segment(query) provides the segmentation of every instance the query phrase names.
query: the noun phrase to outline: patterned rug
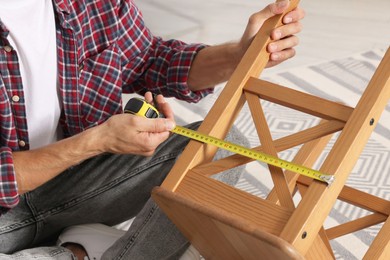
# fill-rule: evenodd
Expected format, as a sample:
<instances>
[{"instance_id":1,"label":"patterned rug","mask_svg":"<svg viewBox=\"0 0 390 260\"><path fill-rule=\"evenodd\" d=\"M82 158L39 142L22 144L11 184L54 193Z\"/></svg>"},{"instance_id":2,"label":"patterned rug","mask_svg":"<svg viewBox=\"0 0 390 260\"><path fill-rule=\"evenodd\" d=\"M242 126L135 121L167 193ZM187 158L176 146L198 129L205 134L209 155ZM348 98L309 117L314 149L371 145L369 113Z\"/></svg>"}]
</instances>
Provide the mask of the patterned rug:
<instances>
[{"instance_id":1,"label":"patterned rug","mask_svg":"<svg viewBox=\"0 0 390 260\"><path fill-rule=\"evenodd\" d=\"M357 103L384 54L385 50L374 50L365 52L348 57L309 66L301 67L275 73L264 74L263 79L270 81L331 100L341 102L354 107ZM349 178L348 185L386 199L390 199L390 188L388 175L390 174L390 106L389 103L359 160ZM304 129L319 122L310 116L304 114L300 114L274 104L263 102L265 112L274 138ZM331 241L337 259L361 259L382 225L378 225ZM273 186L269 174L261 174L265 166L258 162L254 162L247 165L239 179L237 187L258 196L263 197L267 194ZM199 103L189 105L185 103L172 100L168 100L176 111L177 123L181 125L197 120L203 119L217 98L222 87L217 87L215 94L206 98ZM337 202L328 219L325 228L329 228L334 225L367 214L364 210L356 208L341 202ZM243 143L248 143L252 147L259 145L258 139L255 128L249 119L250 113L248 108L244 107L235 124L241 133ZM278 154L282 158L288 160L293 158L294 151Z\"/></svg>"}]
</instances>

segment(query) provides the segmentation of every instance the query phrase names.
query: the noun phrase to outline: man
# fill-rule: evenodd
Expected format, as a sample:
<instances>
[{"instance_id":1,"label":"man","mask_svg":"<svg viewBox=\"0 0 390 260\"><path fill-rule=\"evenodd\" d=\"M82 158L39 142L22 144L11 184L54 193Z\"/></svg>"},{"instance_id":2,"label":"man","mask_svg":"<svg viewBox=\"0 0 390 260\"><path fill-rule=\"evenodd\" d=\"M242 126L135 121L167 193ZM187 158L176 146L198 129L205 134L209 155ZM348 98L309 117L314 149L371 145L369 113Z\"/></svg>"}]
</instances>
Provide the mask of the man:
<instances>
[{"instance_id":1,"label":"man","mask_svg":"<svg viewBox=\"0 0 390 260\"><path fill-rule=\"evenodd\" d=\"M103 259L174 259L180 256L189 245L150 199L150 189L162 182L187 142L186 138L175 136L169 138L169 132L175 125L173 112L162 96L171 96L191 102L196 102L212 91L213 86L227 80L250 44L253 37L266 19L287 9L288 1L271 4L250 18L246 29L239 42L213 46L185 43L175 40L165 41L152 35L143 23L142 16L132 0L110 1L20 0L16 1L0 0L0 131L1 137L0 160L0 245L1 259L52 257L54 259L73 259L72 251L53 245L62 230L69 226L87 223L101 223L113 225L138 215L127 233L103 254ZM273 66L293 56L298 39L293 35L301 30L299 21L305 14L300 8L284 16L284 26L272 31L271 36L275 41L269 45L270 59L267 66ZM150 91L161 94L156 98L165 119L147 119L122 113L121 94L134 92L144 95L146 100L151 101Z\"/></svg>"}]
</instances>

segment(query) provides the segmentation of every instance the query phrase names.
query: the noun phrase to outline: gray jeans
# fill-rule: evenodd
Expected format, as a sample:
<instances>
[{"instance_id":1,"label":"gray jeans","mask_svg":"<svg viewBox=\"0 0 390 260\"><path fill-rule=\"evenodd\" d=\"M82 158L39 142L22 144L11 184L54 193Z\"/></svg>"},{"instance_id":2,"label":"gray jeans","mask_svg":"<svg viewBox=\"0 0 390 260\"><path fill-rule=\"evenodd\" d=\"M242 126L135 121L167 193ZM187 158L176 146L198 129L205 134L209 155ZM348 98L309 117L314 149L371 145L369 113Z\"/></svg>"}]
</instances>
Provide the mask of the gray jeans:
<instances>
[{"instance_id":1,"label":"gray jeans","mask_svg":"<svg viewBox=\"0 0 390 260\"><path fill-rule=\"evenodd\" d=\"M103 223L111 226L137 216L127 233L105 252L102 259L148 259L178 259L184 252L189 245L187 241L150 198L150 192L153 187L160 185L188 142L188 139L177 135L173 135L157 149L156 153L151 157L105 154L88 160L69 169L40 187L23 195L18 206L0 217L0 259L75 259L70 251L62 247L53 246L61 231L69 226L87 223ZM230 184L235 184L239 176L234 173L221 178ZM200 124L196 123L188 127L195 129Z\"/></svg>"}]
</instances>

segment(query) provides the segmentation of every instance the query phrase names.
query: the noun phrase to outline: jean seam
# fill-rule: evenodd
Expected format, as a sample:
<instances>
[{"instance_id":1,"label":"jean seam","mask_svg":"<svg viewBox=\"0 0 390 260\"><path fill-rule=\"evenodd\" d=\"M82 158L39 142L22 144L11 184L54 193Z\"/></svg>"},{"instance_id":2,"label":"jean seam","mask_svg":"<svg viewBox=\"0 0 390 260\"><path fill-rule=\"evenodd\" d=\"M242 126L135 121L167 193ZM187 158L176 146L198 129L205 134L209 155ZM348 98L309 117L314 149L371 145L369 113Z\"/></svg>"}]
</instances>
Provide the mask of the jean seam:
<instances>
[{"instance_id":1,"label":"jean seam","mask_svg":"<svg viewBox=\"0 0 390 260\"><path fill-rule=\"evenodd\" d=\"M28 193L27 193L23 195L25 198L26 203L29 210L30 210L31 216L23 220L8 226L2 227L0 229L0 234L5 234L21 228L27 227L37 223L37 220L34 208L29 202L29 198Z\"/></svg>"},{"instance_id":2,"label":"jean seam","mask_svg":"<svg viewBox=\"0 0 390 260\"><path fill-rule=\"evenodd\" d=\"M157 209L157 205L153 205L149 213L143 222L141 226L127 241L127 242L123 248L122 252L120 253L116 259L121 260L119 259L123 259L124 255L130 250L138 236L142 231L146 225L150 220Z\"/></svg>"},{"instance_id":3,"label":"jean seam","mask_svg":"<svg viewBox=\"0 0 390 260\"><path fill-rule=\"evenodd\" d=\"M10 232L18 229L21 228L28 226L36 222L34 216L17 223L15 223L13 224L0 229L0 234L2 234Z\"/></svg>"},{"instance_id":4,"label":"jean seam","mask_svg":"<svg viewBox=\"0 0 390 260\"><path fill-rule=\"evenodd\" d=\"M72 258L73 259L77 259L73 254L72 252L64 248L62 248L58 247L58 248L50 252L51 253L47 256L37 255L38 256L30 255L28 256L30 260L31 259L52 259L55 257L66 254L67 255L71 254ZM23 253L17 253L11 256L11 257L15 259L25 259Z\"/></svg>"}]
</instances>

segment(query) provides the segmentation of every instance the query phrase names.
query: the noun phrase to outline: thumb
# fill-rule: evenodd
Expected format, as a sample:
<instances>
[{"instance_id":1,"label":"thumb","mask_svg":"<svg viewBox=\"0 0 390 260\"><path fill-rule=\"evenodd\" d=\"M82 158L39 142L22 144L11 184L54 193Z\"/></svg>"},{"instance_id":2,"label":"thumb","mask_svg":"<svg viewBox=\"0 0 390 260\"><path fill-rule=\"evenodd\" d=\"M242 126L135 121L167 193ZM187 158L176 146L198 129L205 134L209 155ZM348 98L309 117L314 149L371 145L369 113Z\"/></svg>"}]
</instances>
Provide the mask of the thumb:
<instances>
[{"instance_id":1,"label":"thumb","mask_svg":"<svg viewBox=\"0 0 390 260\"><path fill-rule=\"evenodd\" d=\"M270 4L262 10L258 12L251 15L248 22L247 26L241 39L241 45L245 51L247 47L248 47L252 40L263 24L266 20L278 14L282 13L286 10L289 5L289 0L280 0L276 2L271 4Z\"/></svg>"},{"instance_id":2,"label":"thumb","mask_svg":"<svg viewBox=\"0 0 390 260\"><path fill-rule=\"evenodd\" d=\"M273 3L272 3L267 6L262 10L255 14L255 16L258 16L258 19L264 20L263 21L268 19L275 15L283 13L289 5L289 0L280 0Z\"/></svg>"},{"instance_id":3,"label":"thumb","mask_svg":"<svg viewBox=\"0 0 390 260\"><path fill-rule=\"evenodd\" d=\"M150 119L146 120L146 124L144 125L143 126L141 131L147 132L158 133L162 132L171 131L175 126L175 122L172 121L172 120L164 118L160 118L156 119Z\"/></svg>"}]
</instances>

